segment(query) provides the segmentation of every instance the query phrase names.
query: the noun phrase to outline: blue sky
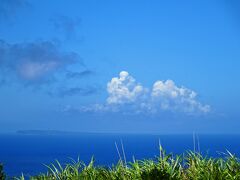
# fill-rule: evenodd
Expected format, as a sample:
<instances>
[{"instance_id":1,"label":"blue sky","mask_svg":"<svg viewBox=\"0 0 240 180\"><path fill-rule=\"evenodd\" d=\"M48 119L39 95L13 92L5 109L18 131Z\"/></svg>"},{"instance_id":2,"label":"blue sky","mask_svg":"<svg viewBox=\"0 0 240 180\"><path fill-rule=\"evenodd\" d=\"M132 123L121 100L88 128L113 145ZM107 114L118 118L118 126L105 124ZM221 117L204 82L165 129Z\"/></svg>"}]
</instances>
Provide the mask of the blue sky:
<instances>
[{"instance_id":1,"label":"blue sky","mask_svg":"<svg viewBox=\"0 0 240 180\"><path fill-rule=\"evenodd\" d=\"M239 98L240 86L239 80L240 74L240 15L238 11L240 5L238 1L216 0L190 1L97 1L52 1L0 0L0 128L0 132L5 132L26 129L61 130L69 131L102 132L155 133L192 133L193 131L201 133L238 133L240 124Z\"/></svg>"}]
</instances>

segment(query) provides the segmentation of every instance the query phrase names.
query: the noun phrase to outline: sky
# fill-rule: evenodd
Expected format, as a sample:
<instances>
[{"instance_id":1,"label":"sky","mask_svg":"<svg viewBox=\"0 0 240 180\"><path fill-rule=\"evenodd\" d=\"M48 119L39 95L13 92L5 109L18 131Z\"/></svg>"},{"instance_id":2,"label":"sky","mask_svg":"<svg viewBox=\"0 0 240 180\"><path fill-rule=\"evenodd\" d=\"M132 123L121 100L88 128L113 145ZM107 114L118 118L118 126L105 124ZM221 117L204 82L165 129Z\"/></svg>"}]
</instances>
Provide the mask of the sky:
<instances>
[{"instance_id":1,"label":"sky","mask_svg":"<svg viewBox=\"0 0 240 180\"><path fill-rule=\"evenodd\" d=\"M240 108L239 104L240 96L240 15L239 11L240 3L236 0L211 0L193 1L187 0L181 1L175 0L165 1L149 0L95 1L75 0L67 1L61 0L43 1L17 0L0 0L0 132L13 132L19 130L52 130L86 132L123 133L173 134L180 133L239 133L240 121Z\"/></svg>"}]
</instances>

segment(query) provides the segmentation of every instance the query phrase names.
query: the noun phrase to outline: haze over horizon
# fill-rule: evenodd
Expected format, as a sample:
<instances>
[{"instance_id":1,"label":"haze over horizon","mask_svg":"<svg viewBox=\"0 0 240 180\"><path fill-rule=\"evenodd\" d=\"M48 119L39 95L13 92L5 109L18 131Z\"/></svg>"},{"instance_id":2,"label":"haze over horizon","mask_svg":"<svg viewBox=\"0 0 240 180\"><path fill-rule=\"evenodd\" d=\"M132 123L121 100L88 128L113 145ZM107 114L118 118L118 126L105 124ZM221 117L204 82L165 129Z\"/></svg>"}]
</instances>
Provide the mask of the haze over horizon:
<instances>
[{"instance_id":1,"label":"haze over horizon","mask_svg":"<svg viewBox=\"0 0 240 180\"><path fill-rule=\"evenodd\" d=\"M239 133L240 120L239 101L240 85L239 81L240 75L240 15L238 11L240 7L240 2L236 0L230 1L225 0L181 1L134 1L80 1L74 0L68 3L63 0L56 1L0 0L0 132L11 132L21 130L51 130L71 132L142 133L172 134L183 133Z\"/></svg>"}]
</instances>

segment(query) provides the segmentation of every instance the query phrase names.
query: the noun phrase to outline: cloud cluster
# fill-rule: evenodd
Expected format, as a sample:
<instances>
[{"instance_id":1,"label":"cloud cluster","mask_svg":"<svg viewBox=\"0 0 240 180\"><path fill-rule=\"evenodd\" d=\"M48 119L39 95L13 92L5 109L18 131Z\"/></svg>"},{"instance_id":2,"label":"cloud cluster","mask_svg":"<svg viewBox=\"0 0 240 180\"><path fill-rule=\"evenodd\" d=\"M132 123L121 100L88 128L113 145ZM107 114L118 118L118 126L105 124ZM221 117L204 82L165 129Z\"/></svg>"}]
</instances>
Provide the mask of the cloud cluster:
<instances>
[{"instance_id":1,"label":"cloud cluster","mask_svg":"<svg viewBox=\"0 0 240 180\"><path fill-rule=\"evenodd\" d=\"M172 112L177 112L189 114L205 114L210 112L210 106L201 104L197 99L197 95L194 91L184 87L179 87L171 80L161 81L157 81L153 84L152 88L148 88L144 87L139 83L126 71L121 71L118 77L114 77L107 85L108 97L105 104L96 104L90 107L85 107L80 110L85 111L96 111L94 112L107 111L129 112L138 113L145 112L149 113Z\"/></svg>"},{"instance_id":2,"label":"cloud cluster","mask_svg":"<svg viewBox=\"0 0 240 180\"><path fill-rule=\"evenodd\" d=\"M0 86L5 86L11 84L18 84L26 86L30 88L37 89L41 87L48 87L47 94L57 97L63 97L77 95L83 96L95 94L98 90L96 87L90 86L82 87L78 85L70 87L66 84L62 83L68 81L68 84L76 84L81 78L85 78L95 73L93 71L87 70L82 60L77 53L69 51L67 52L61 50L60 46L57 42L51 41L39 41L27 43L19 43L11 44L4 41L0 39ZM81 68L78 71L74 71L69 67L73 66Z\"/></svg>"},{"instance_id":3,"label":"cloud cluster","mask_svg":"<svg viewBox=\"0 0 240 180\"><path fill-rule=\"evenodd\" d=\"M79 59L77 54L73 52L61 52L56 42L49 41L44 41L28 43L23 43L9 44L4 41L0 41L0 73L8 75L12 75L16 79L22 80L23 82L28 84L35 83L44 83L48 82L54 78L55 73L61 70L63 70L69 65L75 63Z\"/></svg>"}]
</instances>

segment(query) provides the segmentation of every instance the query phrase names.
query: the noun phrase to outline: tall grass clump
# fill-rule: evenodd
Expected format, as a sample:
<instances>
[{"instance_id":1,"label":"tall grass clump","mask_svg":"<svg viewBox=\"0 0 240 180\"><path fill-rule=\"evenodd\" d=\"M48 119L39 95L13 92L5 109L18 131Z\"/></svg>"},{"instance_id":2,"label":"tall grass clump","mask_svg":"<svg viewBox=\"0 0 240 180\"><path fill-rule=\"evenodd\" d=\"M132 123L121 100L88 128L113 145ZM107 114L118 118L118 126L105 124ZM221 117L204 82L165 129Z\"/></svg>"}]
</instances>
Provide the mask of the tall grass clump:
<instances>
[{"instance_id":1,"label":"tall grass clump","mask_svg":"<svg viewBox=\"0 0 240 180\"><path fill-rule=\"evenodd\" d=\"M127 162L121 158L118 163L109 167L98 166L94 165L94 157L87 165L78 158L75 162L72 158L69 163L63 165L58 161L46 166L48 168L48 172L44 174L40 174L36 176L28 177L27 179L38 180L240 180L240 164L239 159L229 152L227 151L224 158L213 158L204 156L199 153L190 151L185 154L187 155L175 156L172 154L167 154L160 145L160 152L159 156L152 159L136 160L134 158L132 162ZM26 179L24 175L15 179L22 180Z\"/></svg>"},{"instance_id":2,"label":"tall grass clump","mask_svg":"<svg viewBox=\"0 0 240 180\"><path fill-rule=\"evenodd\" d=\"M6 176L3 170L3 166L4 165L0 164L0 180L5 180Z\"/></svg>"}]
</instances>

